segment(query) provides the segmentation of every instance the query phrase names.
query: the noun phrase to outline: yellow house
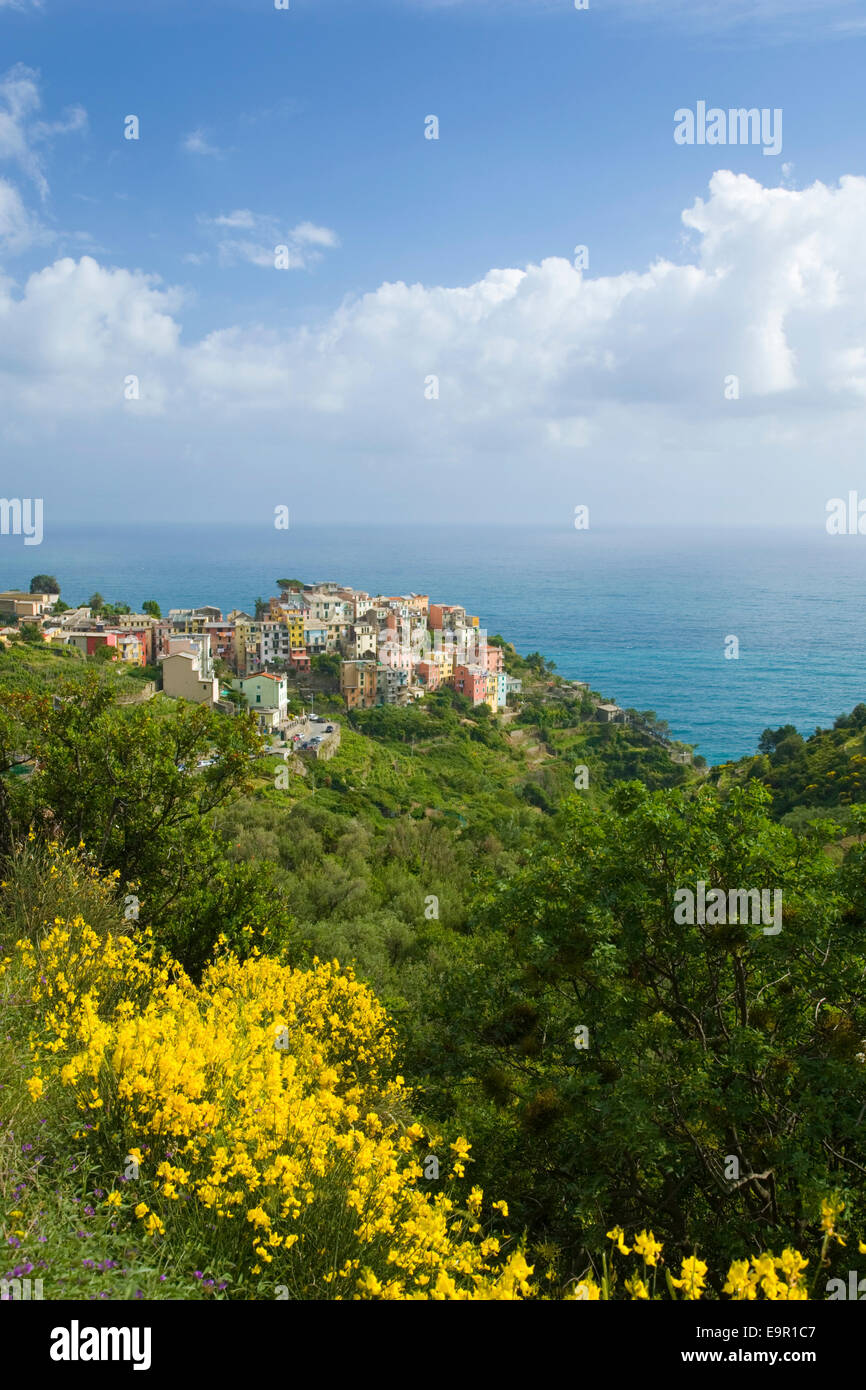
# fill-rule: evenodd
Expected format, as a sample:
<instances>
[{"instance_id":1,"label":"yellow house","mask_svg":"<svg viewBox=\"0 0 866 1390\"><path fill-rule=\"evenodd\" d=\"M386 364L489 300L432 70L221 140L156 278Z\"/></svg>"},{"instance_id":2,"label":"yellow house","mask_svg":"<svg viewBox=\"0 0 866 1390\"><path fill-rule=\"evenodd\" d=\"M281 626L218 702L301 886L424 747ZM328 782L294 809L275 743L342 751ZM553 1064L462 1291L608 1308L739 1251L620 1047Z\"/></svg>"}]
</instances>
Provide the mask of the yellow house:
<instances>
[{"instance_id":1,"label":"yellow house","mask_svg":"<svg viewBox=\"0 0 866 1390\"><path fill-rule=\"evenodd\" d=\"M291 648L298 648L304 645L304 612L300 610L285 610L281 615L282 620L288 628Z\"/></svg>"},{"instance_id":2,"label":"yellow house","mask_svg":"<svg viewBox=\"0 0 866 1390\"><path fill-rule=\"evenodd\" d=\"M234 637L234 655L236 668L239 674L246 675L257 665L262 631L262 623L254 620L237 620L235 624Z\"/></svg>"},{"instance_id":3,"label":"yellow house","mask_svg":"<svg viewBox=\"0 0 866 1390\"><path fill-rule=\"evenodd\" d=\"M430 652L427 659L436 663L439 668L440 676L440 682L445 682L451 680L454 674L455 657L453 648L444 648Z\"/></svg>"}]
</instances>

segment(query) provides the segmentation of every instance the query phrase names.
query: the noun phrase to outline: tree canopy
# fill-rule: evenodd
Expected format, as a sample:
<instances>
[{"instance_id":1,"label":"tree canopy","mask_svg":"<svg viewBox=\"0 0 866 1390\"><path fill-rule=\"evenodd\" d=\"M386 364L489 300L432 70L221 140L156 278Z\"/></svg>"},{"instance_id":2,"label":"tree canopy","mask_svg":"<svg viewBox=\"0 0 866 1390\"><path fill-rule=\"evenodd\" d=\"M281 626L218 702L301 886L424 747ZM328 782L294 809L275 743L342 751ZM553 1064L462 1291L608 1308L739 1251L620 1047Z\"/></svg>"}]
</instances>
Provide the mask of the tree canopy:
<instances>
[{"instance_id":1,"label":"tree canopy","mask_svg":"<svg viewBox=\"0 0 866 1390\"><path fill-rule=\"evenodd\" d=\"M31 578L29 590L30 594L43 593L54 594L59 595L61 591L59 583L53 575L43 574L37 574Z\"/></svg>"}]
</instances>

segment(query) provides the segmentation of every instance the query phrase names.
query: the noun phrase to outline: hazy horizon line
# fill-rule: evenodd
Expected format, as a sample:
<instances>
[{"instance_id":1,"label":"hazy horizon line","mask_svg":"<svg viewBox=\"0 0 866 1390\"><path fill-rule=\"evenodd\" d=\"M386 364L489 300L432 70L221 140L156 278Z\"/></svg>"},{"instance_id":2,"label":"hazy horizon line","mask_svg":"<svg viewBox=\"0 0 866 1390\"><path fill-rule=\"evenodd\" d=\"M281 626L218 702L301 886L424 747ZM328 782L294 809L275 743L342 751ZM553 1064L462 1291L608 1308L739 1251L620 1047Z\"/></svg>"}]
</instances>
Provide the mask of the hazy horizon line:
<instances>
[{"instance_id":1,"label":"hazy horizon line","mask_svg":"<svg viewBox=\"0 0 866 1390\"><path fill-rule=\"evenodd\" d=\"M352 528L398 529L444 527L457 530L506 528L528 530L541 528L566 532L575 529L571 523L545 520L530 521L426 519L404 521L383 519L367 520L354 518L350 520L305 521L292 524L281 533L288 536L294 530ZM719 531L744 530L807 530L826 535L826 518L819 521L741 521L733 522L711 521L633 521L594 523L582 530L582 534L598 531L708 530ZM179 518L138 518L131 520L128 516L121 518L82 519L77 518L55 523L56 529L111 528L127 529L156 526L172 529L219 526L230 527L255 527L270 531L274 529L272 519L242 518L185 519Z\"/></svg>"}]
</instances>

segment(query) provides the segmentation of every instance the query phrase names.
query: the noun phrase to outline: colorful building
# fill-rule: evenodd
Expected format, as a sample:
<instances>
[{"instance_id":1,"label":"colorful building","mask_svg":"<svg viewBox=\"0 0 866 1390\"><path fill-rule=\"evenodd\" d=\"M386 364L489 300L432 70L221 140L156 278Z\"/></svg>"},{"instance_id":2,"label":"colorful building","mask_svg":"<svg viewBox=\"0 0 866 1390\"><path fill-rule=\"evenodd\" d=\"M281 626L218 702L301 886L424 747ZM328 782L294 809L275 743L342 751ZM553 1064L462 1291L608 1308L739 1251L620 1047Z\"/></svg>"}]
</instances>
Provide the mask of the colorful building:
<instances>
[{"instance_id":1,"label":"colorful building","mask_svg":"<svg viewBox=\"0 0 866 1390\"><path fill-rule=\"evenodd\" d=\"M441 664L432 660L422 660L417 667L417 675L420 682L431 692L439 689L442 682Z\"/></svg>"},{"instance_id":2,"label":"colorful building","mask_svg":"<svg viewBox=\"0 0 866 1390\"><path fill-rule=\"evenodd\" d=\"M349 710L360 708L371 708L377 703L377 663L372 660L351 660L341 662L340 681L341 692Z\"/></svg>"},{"instance_id":3,"label":"colorful building","mask_svg":"<svg viewBox=\"0 0 866 1390\"><path fill-rule=\"evenodd\" d=\"M74 648L86 656L93 656L98 649L106 646L116 649L118 648L118 635L113 632L92 630L70 633L67 638L66 645Z\"/></svg>"},{"instance_id":4,"label":"colorful building","mask_svg":"<svg viewBox=\"0 0 866 1390\"><path fill-rule=\"evenodd\" d=\"M219 701L219 682L214 673L209 639L205 633L180 635L170 638L168 654L161 658L164 693L170 697L183 699L213 707Z\"/></svg>"},{"instance_id":5,"label":"colorful building","mask_svg":"<svg viewBox=\"0 0 866 1390\"><path fill-rule=\"evenodd\" d=\"M272 729L286 721L288 690L286 675L262 672L247 677L232 679L231 687L244 695L249 709L256 717L261 728Z\"/></svg>"},{"instance_id":6,"label":"colorful building","mask_svg":"<svg viewBox=\"0 0 866 1390\"><path fill-rule=\"evenodd\" d=\"M456 690L471 700L474 706L485 702L495 711L498 707L498 676L479 665L456 665L454 672L453 684Z\"/></svg>"}]
</instances>

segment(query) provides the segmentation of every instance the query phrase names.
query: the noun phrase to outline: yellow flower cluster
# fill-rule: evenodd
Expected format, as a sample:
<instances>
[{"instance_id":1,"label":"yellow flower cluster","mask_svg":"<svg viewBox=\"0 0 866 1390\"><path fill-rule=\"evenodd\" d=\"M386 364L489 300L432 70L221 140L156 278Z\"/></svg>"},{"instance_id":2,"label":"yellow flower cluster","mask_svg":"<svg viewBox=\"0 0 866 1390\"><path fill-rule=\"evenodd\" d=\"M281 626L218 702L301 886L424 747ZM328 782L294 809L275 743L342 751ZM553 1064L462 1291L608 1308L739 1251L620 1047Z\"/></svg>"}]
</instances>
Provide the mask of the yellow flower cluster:
<instances>
[{"instance_id":1,"label":"yellow flower cluster","mask_svg":"<svg viewBox=\"0 0 866 1390\"><path fill-rule=\"evenodd\" d=\"M444 1192L425 1192L418 1148L422 1130L399 1122L412 1100L401 1078L388 1082L395 1047L387 1015L372 993L336 962L314 961L311 970L291 969L259 955L242 963L232 954L217 956L197 987L178 966L161 960L149 938L99 937L80 919L56 921L39 944L17 942L18 963L31 977L31 1000L41 1015L30 1042L41 1072L27 1083L35 1101L53 1081L73 1089L82 1115L139 1168L130 1210L149 1236L159 1238L177 1221L199 1232L210 1224L225 1232L251 1275L289 1286L297 1298L458 1299L520 1299L532 1295L531 1268L518 1248L503 1256L498 1238L482 1235L482 1191L474 1187L463 1210ZM463 1177L471 1146L461 1137L452 1144L452 1176ZM115 1208L125 1205L119 1186L106 1200Z\"/></svg>"},{"instance_id":2,"label":"yellow flower cluster","mask_svg":"<svg viewBox=\"0 0 866 1390\"><path fill-rule=\"evenodd\" d=\"M722 1290L737 1300L753 1300L757 1298L759 1288L768 1300L807 1300L809 1295L801 1276L809 1262L797 1251L785 1249L780 1257L765 1253L747 1260L734 1261L729 1268L727 1281Z\"/></svg>"},{"instance_id":3,"label":"yellow flower cluster","mask_svg":"<svg viewBox=\"0 0 866 1390\"><path fill-rule=\"evenodd\" d=\"M801 1276L809 1262L798 1252L787 1247L779 1258L767 1253L752 1258L732 1262L722 1291L737 1300L755 1300L762 1294L769 1300L806 1300L809 1295ZM696 1302L705 1294L708 1269L706 1262L693 1255L682 1259L678 1278L666 1271L665 1278L670 1296ZM624 1255L633 1254L643 1259L645 1276L660 1265L663 1246L646 1230L635 1236L631 1246L627 1245L623 1228L616 1226L606 1233L615 1250ZM611 1298L615 1282L605 1258L601 1284L589 1275L578 1283L567 1296L572 1300L603 1300ZM635 1273L624 1280L624 1289L631 1300L650 1300L656 1296L645 1278ZM824 1201L822 1209L824 1231L834 1230L833 1222L845 1204Z\"/></svg>"},{"instance_id":4,"label":"yellow flower cluster","mask_svg":"<svg viewBox=\"0 0 866 1390\"><path fill-rule=\"evenodd\" d=\"M475 1185L458 1205L448 1192L425 1190L424 1152L443 1143L401 1119L411 1112L411 1095L400 1076L391 1082L395 1043L387 1014L373 994L337 963L316 961L308 970L289 969L255 949L243 964L230 952L216 957L198 985L158 950L149 932L100 936L79 916L49 920L39 941L19 940L0 972L31 1008L30 1050L34 1072L23 1083L35 1105L55 1088L69 1087L85 1120L77 1139L99 1130L102 1155L113 1145L138 1174L132 1187L117 1184L104 1199L109 1210L134 1218L154 1241L180 1236L186 1249L228 1243L231 1261L259 1280L261 1290L287 1285L293 1298L473 1300L541 1297L523 1252L506 1236L484 1233L484 1192ZM664 1267L662 1243L646 1228L628 1242L621 1226L606 1233L614 1245L598 1276L589 1273L564 1296L578 1300L654 1300L664 1296L699 1301L707 1292L708 1265L694 1254L681 1259L678 1277ZM806 1257L790 1248L732 1262L722 1293L736 1300L807 1300ZM835 1193L821 1203L822 1266L831 1242L846 1245L836 1226L845 1204ZM52 844L62 869L112 893L117 885ZM450 1179L464 1179L472 1145L462 1136L451 1143ZM613 1266L614 1252L641 1261L621 1283ZM491 1209L507 1219L508 1205L498 1200Z\"/></svg>"},{"instance_id":5,"label":"yellow flower cluster","mask_svg":"<svg viewBox=\"0 0 866 1390\"><path fill-rule=\"evenodd\" d=\"M29 997L35 1008L36 1023L31 1033L31 1049L34 1059L66 1053L79 1042L92 1047L95 1035L109 1026L99 1021L111 1007L132 1014L136 998L148 994L155 977L167 981L170 973L166 966L161 971L154 969L155 946L147 939L137 943L127 936L101 938L78 916L69 921L58 917L38 945L23 939L16 942L16 964L32 978ZM12 958L0 964L0 975L13 966Z\"/></svg>"},{"instance_id":6,"label":"yellow flower cluster","mask_svg":"<svg viewBox=\"0 0 866 1390\"><path fill-rule=\"evenodd\" d=\"M837 1219L845 1208L845 1203L834 1196L823 1200L821 1209L822 1217L822 1229L825 1234L825 1247L833 1240L844 1247L846 1241L837 1233L836 1226Z\"/></svg>"}]
</instances>

